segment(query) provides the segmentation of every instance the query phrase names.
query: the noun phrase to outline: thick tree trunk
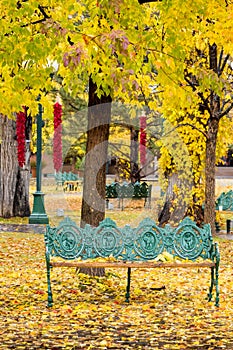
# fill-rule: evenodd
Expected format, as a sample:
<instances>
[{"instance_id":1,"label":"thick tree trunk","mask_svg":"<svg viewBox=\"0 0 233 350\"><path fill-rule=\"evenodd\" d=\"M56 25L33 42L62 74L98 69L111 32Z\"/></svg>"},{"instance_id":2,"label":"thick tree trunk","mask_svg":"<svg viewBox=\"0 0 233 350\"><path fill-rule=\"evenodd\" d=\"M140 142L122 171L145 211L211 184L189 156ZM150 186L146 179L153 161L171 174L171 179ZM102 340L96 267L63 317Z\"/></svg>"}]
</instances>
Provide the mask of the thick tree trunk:
<instances>
[{"instance_id":1,"label":"thick tree trunk","mask_svg":"<svg viewBox=\"0 0 233 350\"><path fill-rule=\"evenodd\" d=\"M89 224L93 226L98 226L99 222L103 220L105 216L105 196L106 174L106 167L108 146L109 130L111 115L111 97L104 95L99 98L96 93L96 86L90 77L89 86L88 127L87 134L87 141L85 161L85 167L83 191L81 218L81 224L82 228L85 224Z\"/></svg>"},{"instance_id":2,"label":"thick tree trunk","mask_svg":"<svg viewBox=\"0 0 233 350\"><path fill-rule=\"evenodd\" d=\"M90 77L89 84L89 99L87 140L84 177L83 192L81 215L81 225L83 228L85 224L89 224L92 226L98 226L99 222L103 220L105 216L105 197L106 175L106 167L108 146L110 119L111 121L111 97L104 95L99 98L96 93L96 86ZM82 269L81 272L93 275L98 275L100 276L104 274L104 269Z\"/></svg>"},{"instance_id":3,"label":"thick tree trunk","mask_svg":"<svg viewBox=\"0 0 233 350\"><path fill-rule=\"evenodd\" d=\"M216 155L216 151L217 137L219 125L220 99L212 90L210 97L210 116L208 121L207 130L206 153L206 161L205 178L206 182L205 187L205 198L204 221L206 223L210 223L213 234L215 231L215 175ZM209 53L210 67L217 75L217 46L214 44L209 46Z\"/></svg>"},{"instance_id":4,"label":"thick tree trunk","mask_svg":"<svg viewBox=\"0 0 233 350\"><path fill-rule=\"evenodd\" d=\"M31 216L30 215L29 196L30 176L29 166L24 168L26 169L18 169L16 186L16 190L15 192L13 210L14 216L25 217Z\"/></svg>"},{"instance_id":5,"label":"thick tree trunk","mask_svg":"<svg viewBox=\"0 0 233 350\"><path fill-rule=\"evenodd\" d=\"M0 184L0 216L6 218L14 216L13 206L15 194L16 185L17 181L18 163L17 156L17 143L15 139L16 133L15 125L15 121L11 120L6 117L1 115L1 130L2 134L1 153L1 161Z\"/></svg>"},{"instance_id":6,"label":"thick tree trunk","mask_svg":"<svg viewBox=\"0 0 233 350\"><path fill-rule=\"evenodd\" d=\"M29 182L30 176L29 169L20 169L18 164L17 153L16 131L15 126L15 121L1 115L0 120L1 140L2 138L0 157L0 216L6 218L17 216L24 217L30 215L29 200Z\"/></svg>"},{"instance_id":7,"label":"thick tree trunk","mask_svg":"<svg viewBox=\"0 0 233 350\"><path fill-rule=\"evenodd\" d=\"M216 152L216 147L218 128L219 123L218 119L211 118L209 120L207 136L206 147L206 158L205 179L206 183L205 184L205 198L204 221L206 223L210 223L212 232L215 232L215 219L216 221L215 214L215 174Z\"/></svg>"}]
</instances>

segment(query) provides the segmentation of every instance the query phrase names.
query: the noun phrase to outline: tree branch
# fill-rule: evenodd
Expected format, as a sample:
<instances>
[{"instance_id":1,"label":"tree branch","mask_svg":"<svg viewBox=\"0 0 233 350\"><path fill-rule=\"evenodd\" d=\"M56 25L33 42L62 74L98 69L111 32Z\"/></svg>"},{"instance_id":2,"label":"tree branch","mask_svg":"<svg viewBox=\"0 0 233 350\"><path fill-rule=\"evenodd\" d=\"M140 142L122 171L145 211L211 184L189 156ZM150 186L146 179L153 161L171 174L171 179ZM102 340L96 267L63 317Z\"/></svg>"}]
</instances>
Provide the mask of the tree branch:
<instances>
[{"instance_id":1,"label":"tree branch","mask_svg":"<svg viewBox=\"0 0 233 350\"><path fill-rule=\"evenodd\" d=\"M39 20L28 23L21 26L22 27L26 27L30 25L34 25L37 24L42 23L46 20L50 18L50 16L45 12L44 8L40 5L38 5L38 8L43 16L43 18L39 19Z\"/></svg>"},{"instance_id":2,"label":"tree branch","mask_svg":"<svg viewBox=\"0 0 233 350\"><path fill-rule=\"evenodd\" d=\"M154 2L163 1L161 0L138 0L138 2L140 5L146 3Z\"/></svg>"},{"instance_id":3,"label":"tree branch","mask_svg":"<svg viewBox=\"0 0 233 350\"><path fill-rule=\"evenodd\" d=\"M227 54L223 62L222 67L220 67L220 72L219 77L221 75L226 65L228 58L229 60L230 55L228 54Z\"/></svg>"},{"instance_id":4,"label":"tree branch","mask_svg":"<svg viewBox=\"0 0 233 350\"><path fill-rule=\"evenodd\" d=\"M211 116L211 111L208 104L207 99L204 98L203 93L199 92L197 92L197 94L200 98L203 103L204 106ZM197 90L197 89L194 83L185 76L184 78L186 82L190 85L190 88L191 86L194 92Z\"/></svg>"},{"instance_id":5,"label":"tree branch","mask_svg":"<svg viewBox=\"0 0 233 350\"><path fill-rule=\"evenodd\" d=\"M233 101L232 101L229 106L230 107L226 108L226 110L221 112L221 113L218 114L218 117L219 119L228 114L231 110L232 108L233 110Z\"/></svg>"},{"instance_id":6,"label":"tree branch","mask_svg":"<svg viewBox=\"0 0 233 350\"><path fill-rule=\"evenodd\" d=\"M221 74L221 66L223 54L223 50L222 48L220 54L219 58L218 67L217 66L218 76L222 75Z\"/></svg>"},{"instance_id":7,"label":"tree branch","mask_svg":"<svg viewBox=\"0 0 233 350\"><path fill-rule=\"evenodd\" d=\"M197 130L199 132L206 138L207 138L207 134L202 130L201 130L197 127L191 124L187 123L183 123L178 125L168 132L165 136L171 133L175 130L179 128L180 127L185 126L189 126L193 129Z\"/></svg>"},{"instance_id":8,"label":"tree branch","mask_svg":"<svg viewBox=\"0 0 233 350\"><path fill-rule=\"evenodd\" d=\"M41 5L38 5L39 10L40 10L43 15L45 19L49 19L51 17L49 16L48 16L44 9Z\"/></svg>"}]
</instances>

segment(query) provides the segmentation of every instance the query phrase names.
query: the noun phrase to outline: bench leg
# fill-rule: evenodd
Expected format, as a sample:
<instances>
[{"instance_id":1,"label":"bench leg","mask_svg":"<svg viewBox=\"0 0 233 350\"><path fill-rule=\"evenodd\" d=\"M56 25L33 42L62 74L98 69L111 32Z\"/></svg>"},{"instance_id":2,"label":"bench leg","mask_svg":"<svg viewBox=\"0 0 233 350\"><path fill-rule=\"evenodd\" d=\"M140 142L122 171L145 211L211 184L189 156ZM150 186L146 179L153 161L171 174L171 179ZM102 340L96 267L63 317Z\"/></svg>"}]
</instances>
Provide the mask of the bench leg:
<instances>
[{"instance_id":1,"label":"bench leg","mask_svg":"<svg viewBox=\"0 0 233 350\"><path fill-rule=\"evenodd\" d=\"M52 307L53 303L53 299L51 285L50 275L51 267L49 261L49 259L46 255L46 259L47 273L47 284L48 292L47 290L48 296L48 300L47 298L48 302L47 307Z\"/></svg>"},{"instance_id":2,"label":"bench leg","mask_svg":"<svg viewBox=\"0 0 233 350\"><path fill-rule=\"evenodd\" d=\"M129 302L130 298L130 286L131 272L131 268L129 267L127 271L127 280L126 295L126 300L124 301Z\"/></svg>"},{"instance_id":3,"label":"bench leg","mask_svg":"<svg viewBox=\"0 0 233 350\"><path fill-rule=\"evenodd\" d=\"M208 301L211 301L212 299L212 294L214 283L214 272L215 268L213 267L211 267L211 283L209 289L208 297Z\"/></svg>"},{"instance_id":4,"label":"bench leg","mask_svg":"<svg viewBox=\"0 0 233 350\"><path fill-rule=\"evenodd\" d=\"M215 286L216 294L215 302L215 306L219 307L219 289L218 278L219 276L218 267L211 267L211 284L209 290L208 297L208 301L211 301L212 299L213 286Z\"/></svg>"},{"instance_id":5,"label":"bench leg","mask_svg":"<svg viewBox=\"0 0 233 350\"><path fill-rule=\"evenodd\" d=\"M50 275L50 271L51 270L47 271L47 275L49 274L48 280L47 284L48 282L48 305L46 306L51 307L52 307L53 303L53 299L51 286Z\"/></svg>"},{"instance_id":6,"label":"bench leg","mask_svg":"<svg viewBox=\"0 0 233 350\"><path fill-rule=\"evenodd\" d=\"M219 275L218 264L215 269L215 283L216 293L215 306L217 306L218 308L219 304L219 288L218 279Z\"/></svg>"}]
</instances>

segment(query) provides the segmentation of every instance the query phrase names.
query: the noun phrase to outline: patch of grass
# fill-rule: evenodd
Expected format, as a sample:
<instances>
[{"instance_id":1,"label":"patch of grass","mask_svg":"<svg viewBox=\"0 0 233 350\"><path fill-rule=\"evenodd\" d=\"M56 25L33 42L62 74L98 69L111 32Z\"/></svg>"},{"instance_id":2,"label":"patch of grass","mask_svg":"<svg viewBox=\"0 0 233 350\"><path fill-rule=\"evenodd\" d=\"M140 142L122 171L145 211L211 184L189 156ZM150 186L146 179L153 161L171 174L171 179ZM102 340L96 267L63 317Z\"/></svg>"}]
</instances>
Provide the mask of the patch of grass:
<instances>
[{"instance_id":1,"label":"patch of grass","mask_svg":"<svg viewBox=\"0 0 233 350\"><path fill-rule=\"evenodd\" d=\"M0 224L28 224L28 222L29 218L27 217L19 217L3 218L1 216L1 222Z\"/></svg>"}]
</instances>

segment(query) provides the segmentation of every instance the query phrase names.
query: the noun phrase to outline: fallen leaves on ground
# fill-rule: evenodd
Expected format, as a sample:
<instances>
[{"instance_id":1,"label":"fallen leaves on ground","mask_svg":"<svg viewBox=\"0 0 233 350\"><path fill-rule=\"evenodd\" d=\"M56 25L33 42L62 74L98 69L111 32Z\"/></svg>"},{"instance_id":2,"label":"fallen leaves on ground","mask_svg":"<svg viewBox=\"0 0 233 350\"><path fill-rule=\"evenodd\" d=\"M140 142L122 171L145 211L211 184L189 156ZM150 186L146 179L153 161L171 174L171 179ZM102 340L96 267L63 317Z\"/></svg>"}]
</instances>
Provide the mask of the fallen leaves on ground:
<instances>
[{"instance_id":1,"label":"fallen leaves on ground","mask_svg":"<svg viewBox=\"0 0 233 350\"><path fill-rule=\"evenodd\" d=\"M210 268L196 269L133 269L131 283L131 303L125 303L126 269L106 269L105 277L91 277L76 273L75 268L52 268L52 284L54 300L54 307L47 309L47 290L43 235L37 234L16 233L0 233L0 283L1 287L0 304L0 349L55 349L146 349L150 350L163 349L201 349L206 350L233 349L233 321L232 317L233 283L233 258L232 253L233 241L219 240L221 255L220 282L220 308L215 308L214 302L209 302L205 299L208 291L210 276Z\"/></svg>"}]
</instances>

